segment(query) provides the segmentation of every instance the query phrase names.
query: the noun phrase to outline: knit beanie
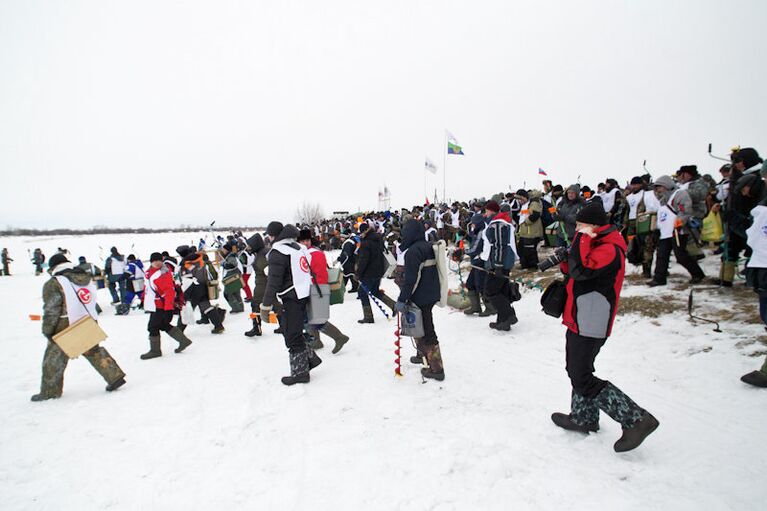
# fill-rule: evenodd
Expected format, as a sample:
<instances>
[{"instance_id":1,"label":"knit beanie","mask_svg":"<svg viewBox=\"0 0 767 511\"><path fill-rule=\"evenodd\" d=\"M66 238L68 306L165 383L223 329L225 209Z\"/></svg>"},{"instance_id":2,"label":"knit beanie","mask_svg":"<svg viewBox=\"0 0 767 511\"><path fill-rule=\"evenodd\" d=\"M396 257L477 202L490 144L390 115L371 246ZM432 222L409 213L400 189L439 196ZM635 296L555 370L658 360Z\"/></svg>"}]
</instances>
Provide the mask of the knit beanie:
<instances>
[{"instance_id":1,"label":"knit beanie","mask_svg":"<svg viewBox=\"0 0 767 511\"><path fill-rule=\"evenodd\" d=\"M601 202L589 202L579 210L576 216L576 221L579 222L593 225L602 226L607 224L607 217Z\"/></svg>"},{"instance_id":2,"label":"knit beanie","mask_svg":"<svg viewBox=\"0 0 767 511\"><path fill-rule=\"evenodd\" d=\"M282 230L284 226L281 222L273 221L268 224L266 231L269 236L273 238L279 235Z\"/></svg>"}]
</instances>

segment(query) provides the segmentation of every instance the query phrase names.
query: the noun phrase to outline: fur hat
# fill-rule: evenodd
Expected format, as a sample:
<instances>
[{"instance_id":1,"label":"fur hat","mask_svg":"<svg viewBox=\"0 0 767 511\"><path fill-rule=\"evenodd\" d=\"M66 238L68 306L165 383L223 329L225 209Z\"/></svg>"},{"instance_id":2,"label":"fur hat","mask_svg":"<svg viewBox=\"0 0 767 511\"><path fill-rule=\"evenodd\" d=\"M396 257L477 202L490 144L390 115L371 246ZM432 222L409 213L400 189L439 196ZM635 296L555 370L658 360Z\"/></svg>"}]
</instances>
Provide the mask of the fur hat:
<instances>
[{"instance_id":1,"label":"fur hat","mask_svg":"<svg viewBox=\"0 0 767 511\"><path fill-rule=\"evenodd\" d=\"M49 260L49 271L52 271L57 266L63 263L68 263L69 261L66 256L60 253L56 253L56 254L52 256Z\"/></svg>"}]
</instances>

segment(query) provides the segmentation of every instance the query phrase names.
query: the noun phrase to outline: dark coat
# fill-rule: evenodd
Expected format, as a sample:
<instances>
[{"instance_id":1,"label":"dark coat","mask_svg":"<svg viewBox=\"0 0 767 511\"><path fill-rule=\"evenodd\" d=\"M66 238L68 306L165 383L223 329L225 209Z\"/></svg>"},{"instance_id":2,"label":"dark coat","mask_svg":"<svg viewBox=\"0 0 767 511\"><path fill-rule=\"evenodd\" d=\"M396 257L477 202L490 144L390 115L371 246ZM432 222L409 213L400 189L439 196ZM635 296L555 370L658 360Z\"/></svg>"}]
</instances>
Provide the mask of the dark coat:
<instances>
[{"instance_id":1,"label":"dark coat","mask_svg":"<svg viewBox=\"0 0 767 511\"><path fill-rule=\"evenodd\" d=\"M267 307L273 306L278 294L293 287L292 275L290 257L276 250L271 250L268 254L268 276L262 304ZM290 245L300 249L300 245L294 240L299 236L299 231L295 226L288 224L282 230L278 236L273 240L272 247L278 242L284 240L293 239ZM293 289L279 296L281 300L288 299L299 300L294 290Z\"/></svg>"},{"instance_id":2,"label":"dark coat","mask_svg":"<svg viewBox=\"0 0 767 511\"><path fill-rule=\"evenodd\" d=\"M374 230L368 228L361 236L359 252L357 259L357 266L356 275L358 280L369 279L378 279L382 278L386 270L386 260L384 254L385 247L381 236Z\"/></svg>"},{"instance_id":3,"label":"dark coat","mask_svg":"<svg viewBox=\"0 0 767 511\"><path fill-rule=\"evenodd\" d=\"M426 262L435 260L434 252L431 244L425 241L425 231L422 223L416 220L410 220L403 227L401 233L402 239L400 250L406 251L405 258L404 282L401 288L398 300L405 303L409 301L420 307L432 305L440 300L440 285L438 272L436 266L420 266ZM419 284L415 287L417 279ZM420 279L418 278L420 269Z\"/></svg>"}]
</instances>

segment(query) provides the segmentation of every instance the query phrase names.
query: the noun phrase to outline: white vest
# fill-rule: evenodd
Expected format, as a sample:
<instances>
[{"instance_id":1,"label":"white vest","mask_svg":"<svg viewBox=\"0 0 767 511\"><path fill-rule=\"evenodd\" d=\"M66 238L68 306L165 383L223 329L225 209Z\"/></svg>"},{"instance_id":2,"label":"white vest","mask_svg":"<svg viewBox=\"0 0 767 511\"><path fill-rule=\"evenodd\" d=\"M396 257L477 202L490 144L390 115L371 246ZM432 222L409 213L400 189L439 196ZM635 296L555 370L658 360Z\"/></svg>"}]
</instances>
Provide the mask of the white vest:
<instances>
[{"instance_id":1,"label":"white vest","mask_svg":"<svg viewBox=\"0 0 767 511\"><path fill-rule=\"evenodd\" d=\"M433 227L431 227L425 231L425 240L428 241L429 241L429 237L431 233L435 233L435 237L436 235L437 230Z\"/></svg>"},{"instance_id":2,"label":"white vest","mask_svg":"<svg viewBox=\"0 0 767 511\"><path fill-rule=\"evenodd\" d=\"M455 211L455 212L451 211L451 221L452 227L457 228L461 227L460 226L460 209L459 211Z\"/></svg>"},{"instance_id":3,"label":"white vest","mask_svg":"<svg viewBox=\"0 0 767 511\"><path fill-rule=\"evenodd\" d=\"M68 320L71 325L89 314L95 320L97 316L96 306L97 290L93 283L85 286L79 286L63 276L57 276L55 277L61 286L64 292Z\"/></svg>"},{"instance_id":4,"label":"white vest","mask_svg":"<svg viewBox=\"0 0 767 511\"><path fill-rule=\"evenodd\" d=\"M311 255L302 244L299 249L289 246L288 243L292 243L294 240L286 240L275 243L272 247L272 250L276 250L281 253L290 257L293 286L277 294L279 297L294 289L299 300L310 296L311 284L310 263Z\"/></svg>"},{"instance_id":5,"label":"white vest","mask_svg":"<svg viewBox=\"0 0 767 511\"><path fill-rule=\"evenodd\" d=\"M753 249L753 253L747 264L747 268L767 268L767 207L763 206L757 206L751 211L751 215L754 219L752 224L746 232L748 245Z\"/></svg>"},{"instance_id":6,"label":"white vest","mask_svg":"<svg viewBox=\"0 0 767 511\"><path fill-rule=\"evenodd\" d=\"M677 215L671 210L670 205L679 190L675 190L669 198L666 205L662 205L659 210L657 223L660 231L660 238L661 240L673 237Z\"/></svg>"},{"instance_id":7,"label":"white vest","mask_svg":"<svg viewBox=\"0 0 767 511\"><path fill-rule=\"evenodd\" d=\"M638 206L642 199L644 192L639 190L638 192L627 195L627 201L629 205L629 220L635 220L637 216L637 210Z\"/></svg>"},{"instance_id":8,"label":"white vest","mask_svg":"<svg viewBox=\"0 0 767 511\"><path fill-rule=\"evenodd\" d=\"M618 191L618 188L612 188L609 192L605 192L602 196L603 205L605 212L609 213L612 209L615 203L615 197Z\"/></svg>"},{"instance_id":9,"label":"white vest","mask_svg":"<svg viewBox=\"0 0 767 511\"><path fill-rule=\"evenodd\" d=\"M125 261L126 260L120 261L115 258L113 256L111 259L111 267L110 267L112 275L118 276L123 274L127 265Z\"/></svg>"},{"instance_id":10,"label":"white vest","mask_svg":"<svg viewBox=\"0 0 767 511\"><path fill-rule=\"evenodd\" d=\"M643 198L645 206L645 211L649 213L657 213L660 208L660 204L657 198L652 190L648 190L644 192L644 196Z\"/></svg>"},{"instance_id":11,"label":"white vest","mask_svg":"<svg viewBox=\"0 0 767 511\"><path fill-rule=\"evenodd\" d=\"M521 226L527 219L529 215L530 202L529 201L522 204L520 204L519 222L519 226ZM522 212L524 211L525 213Z\"/></svg>"},{"instance_id":12,"label":"white vest","mask_svg":"<svg viewBox=\"0 0 767 511\"><path fill-rule=\"evenodd\" d=\"M154 282L160 277L162 273L162 269L160 269L151 274L151 275L147 281L147 285L145 287L144 307L145 311L152 312L156 312L156 306L155 301L157 294Z\"/></svg>"}]
</instances>

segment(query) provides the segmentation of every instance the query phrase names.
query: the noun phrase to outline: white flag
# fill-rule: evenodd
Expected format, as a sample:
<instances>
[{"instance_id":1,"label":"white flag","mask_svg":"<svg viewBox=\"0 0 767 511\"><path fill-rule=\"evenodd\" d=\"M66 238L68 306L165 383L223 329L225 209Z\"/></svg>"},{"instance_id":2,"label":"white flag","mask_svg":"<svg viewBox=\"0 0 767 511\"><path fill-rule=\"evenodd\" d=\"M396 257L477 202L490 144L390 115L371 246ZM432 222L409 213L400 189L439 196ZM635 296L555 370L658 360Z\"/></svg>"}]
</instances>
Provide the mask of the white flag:
<instances>
[{"instance_id":1,"label":"white flag","mask_svg":"<svg viewBox=\"0 0 767 511\"><path fill-rule=\"evenodd\" d=\"M453 134L446 129L445 128L445 132L448 140L449 141L456 145L460 145L459 143Z\"/></svg>"},{"instance_id":2,"label":"white flag","mask_svg":"<svg viewBox=\"0 0 767 511\"><path fill-rule=\"evenodd\" d=\"M436 174L437 170L438 170L436 165L427 157L425 159L425 169L433 174Z\"/></svg>"}]
</instances>

